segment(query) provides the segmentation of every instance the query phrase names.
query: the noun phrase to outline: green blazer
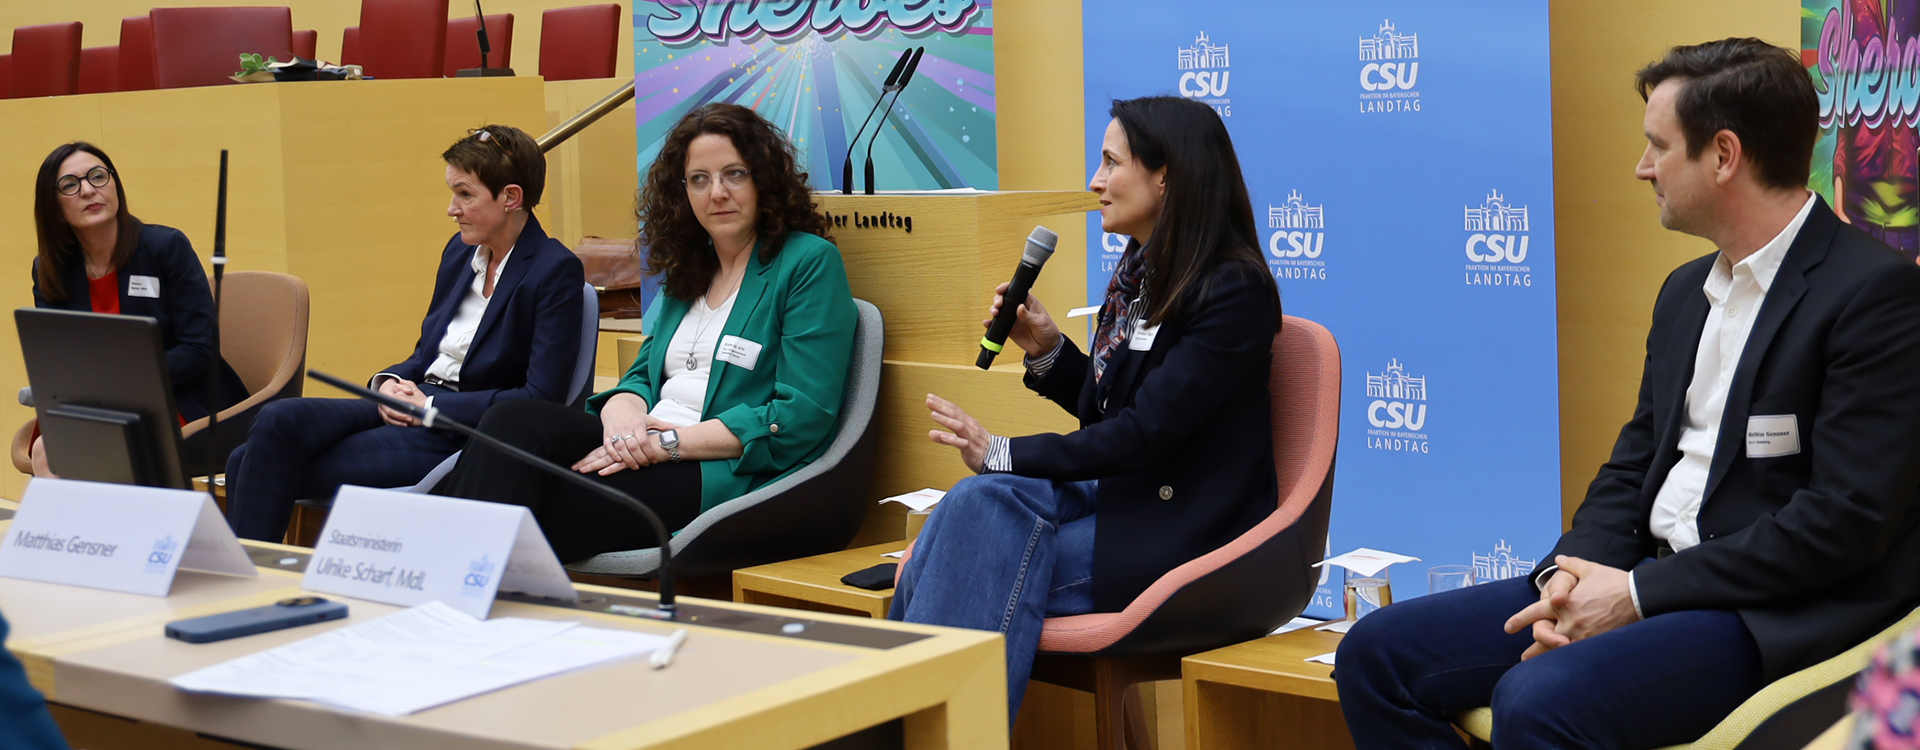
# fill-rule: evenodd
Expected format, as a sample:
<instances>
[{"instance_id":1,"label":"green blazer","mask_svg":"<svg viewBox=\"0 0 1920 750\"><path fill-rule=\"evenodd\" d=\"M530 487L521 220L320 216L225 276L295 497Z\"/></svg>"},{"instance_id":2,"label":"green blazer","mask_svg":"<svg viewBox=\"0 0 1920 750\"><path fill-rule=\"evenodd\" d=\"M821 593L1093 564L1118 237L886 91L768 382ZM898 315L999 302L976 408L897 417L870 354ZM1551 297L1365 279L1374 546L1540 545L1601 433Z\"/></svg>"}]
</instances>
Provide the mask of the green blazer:
<instances>
[{"instance_id":1,"label":"green blazer","mask_svg":"<svg viewBox=\"0 0 1920 750\"><path fill-rule=\"evenodd\" d=\"M763 347L752 369L716 359L704 400L702 420L719 419L743 444L739 458L701 461L701 506L703 511L750 492L812 461L827 448L841 408L858 319L842 259L835 245L813 234L789 233L782 248L769 263L762 260L763 238L753 251L720 340L735 336ZM693 301L661 296L657 324L617 387L590 397L586 408L595 415L615 393L633 393L653 405L663 380L665 351Z\"/></svg>"}]
</instances>

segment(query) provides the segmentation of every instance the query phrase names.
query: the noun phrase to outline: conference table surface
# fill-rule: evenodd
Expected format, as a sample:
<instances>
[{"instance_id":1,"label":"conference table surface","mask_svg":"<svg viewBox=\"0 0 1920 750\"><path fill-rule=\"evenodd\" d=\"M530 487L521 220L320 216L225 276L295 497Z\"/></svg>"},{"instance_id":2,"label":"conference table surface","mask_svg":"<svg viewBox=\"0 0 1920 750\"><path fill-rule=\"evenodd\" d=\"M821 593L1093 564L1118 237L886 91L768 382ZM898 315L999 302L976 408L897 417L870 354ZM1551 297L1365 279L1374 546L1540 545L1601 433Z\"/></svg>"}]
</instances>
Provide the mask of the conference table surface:
<instances>
[{"instance_id":1,"label":"conference table surface","mask_svg":"<svg viewBox=\"0 0 1920 750\"><path fill-rule=\"evenodd\" d=\"M302 701L239 698L177 690L167 680L184 673L398 611L401 607L328 594L352 607L345 620L200 645L164 638L162 625L171 620L264 605L302 593L300 573L307 549L247 543L261 574L254 578L181 571L169 596L155 597L0 578L0 610L15 628L6 646L26 664L30 680L56 704L222 738L283 748L584 748L807 748L898 719L904 748L1007 747L1002 639L996 634L684 598L681 623L554 605L497 599L490 615L577 620L592 626L665 634L684 624L690 633L672 666L656 671L640 656L529 682L397 718L354 712ZM589 602L651 605L652 593L583 585L577 591Z\"/></svg>"}]
</instances>

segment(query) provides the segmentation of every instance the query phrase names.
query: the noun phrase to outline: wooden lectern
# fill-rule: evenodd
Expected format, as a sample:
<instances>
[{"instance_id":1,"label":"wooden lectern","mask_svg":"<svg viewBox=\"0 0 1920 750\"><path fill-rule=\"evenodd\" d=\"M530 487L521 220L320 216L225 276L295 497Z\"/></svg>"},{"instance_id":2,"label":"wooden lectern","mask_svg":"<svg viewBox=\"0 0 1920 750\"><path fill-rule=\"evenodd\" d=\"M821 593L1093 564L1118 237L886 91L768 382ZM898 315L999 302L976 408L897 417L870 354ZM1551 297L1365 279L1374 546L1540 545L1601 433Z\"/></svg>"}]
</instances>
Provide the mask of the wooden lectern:
<instances>
[{"instance_id":1,"label":"wooden lectern","mask_svg":"<svg viewBox=\"0 0 1920 750\"><path fill-rule=\"evenodd\" d=\"M833 234L846 264L853 294L878 306L886 324L885 367L873 429L881 430L870 510L856 546L903 538L905 510L897 504L877 505L879 499L931 486L944 489L970 474L953 449L931 443L926 433L936 426L927 415L924 396L934 392L964 407L992 431L1010 436L1077 429L1072 417L1023 388L1019 350L1011 346L988 372L974 366L993 289L1013 276L1027 237L1036 225L1046 224L1062 235L1061 245L1041 275L1034 292L1059 319L1084 297L1084 253L1071 246L1082 231L1061 231L1081 226L1086 212L1100 207L1092 192L905 192L870 195L816 194L816 202L834 220Z\"/></svg>"}]
</instances>

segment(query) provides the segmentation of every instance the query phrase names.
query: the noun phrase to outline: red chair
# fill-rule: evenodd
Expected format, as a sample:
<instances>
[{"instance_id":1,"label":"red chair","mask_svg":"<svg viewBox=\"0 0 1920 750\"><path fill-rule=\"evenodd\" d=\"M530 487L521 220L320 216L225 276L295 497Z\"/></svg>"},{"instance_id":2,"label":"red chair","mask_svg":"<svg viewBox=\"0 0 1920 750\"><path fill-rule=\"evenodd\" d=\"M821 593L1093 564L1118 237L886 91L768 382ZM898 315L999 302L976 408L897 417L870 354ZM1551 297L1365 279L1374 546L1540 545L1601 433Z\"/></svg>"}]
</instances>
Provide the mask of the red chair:
<instances>
[{"instance_id":1,"label":"red chair","mask_svg":"<svg viewBox=\"0 0 1920 750\"><path fill-rule=\"evenodd\" d=\"M151 18L147 16L124 17L121 25L118 61L117 89L121 91L133 91L150 90L156 87L154 73L154 50Z\"/></svg>"},{"instance_id":2,"label":"red chair","mask_svg":"<svg viewBox=\"0 0 1920 750\"><path fill-rule=\"evenodd\" d=\"M615 72L621 5L607 4L545 10L542 19L539 74L549 81L613 77Z\"/></svg>"},{"instance_id":3,"label":"red chair","mask_svg":"<svg viewBox=\"0 0 1920 750\"><path fill-rule=\"evenodd\" d=\"M13 98L71 95L79 92L82 25L79 21L14 28L12 40L12 64L10 90Z\"/></svg>"},{"instance_id":4,"label":"red chair","mask_svg":"<svg viewBox=\"0 0 1920 750\"><path fill-rule=\"evenodd\" d=\"M1337 344L1325 327L1304 318L1285 316L1272 348L1270 383L1273 445L1280 503L1271 515L1226 545L1165 574L1121 611L1046 619L1031 678L1095 694L1096 747L1106 750L1152 747L1134 687L1141 682L1180 679L1183 656L1263 637L1305 609L1317 585L1319 572L1311 566L1325 556L1338 432L1340 362Z\"/></svg>"},{"instance_id":5,"label":"red chair","mask_svg":"<svg viewBox=\"0 0 1920 750\"><path fill-rule=\"evenodd\" d=\"M453 77L458 70L482 67L477 35L480 25L473 17L448 20L444 67L445 77ZM487 62L489 68L510 68L514 18L513 13L486 15L485 20L491 49Z\"/></svg>"},{"instance_id":6,"label":"red chair","mask_svg":"<svg viewBox=\"0 0 1920 750\"><path fill-rule=\"evenodd\" d=\"M161 89L230 84L232 75L240 69L239 55L248 52L285 61L293 56L291 13L288 7L220 7L216 8L156 8L151 11L155 57L156 86Z\"/></svg>"},{"instance_id":7,"label":"red chair","mask_svg":"<svg viewBox=\"0 0 1920 750\"><path fill-rule=\"evenodd\" d=\"M441 78L445 56L449 0L362 0L358 45L359 63L368 77L390 79Z\"/></svg>"},{"instance_id":8,"label":"red chair","mask_svg":"<svg viewBox=\"0 0 1920 750\"><path fill-rule=\"evenodd\" d=\"M314 30L295 30L292 39L293 44L292 51L295 56L311 60L317 59L317 40L318 32Z\"/></svg>"},{"instance_id":9,"label":"red chair","mask_svg":"<svg viewBox=\"0 0 1920 750\"><path fill-rule=\"evenodd\" d=\"M0 55L0 99L11 98L10 94L11 74L11 54Z\"/></svg>"},{"instance_id":10,"label":"red chair","mask_svg":"<svg viewBox=\"0 0 1920 750\"><path fill-rule=\"evenodd\" d=\"M117 88L119 46L114 46L103 47L83 48L81 56L81 65L78 94L113 93Z\"/></svg>"},{"instance_id":11,"label":"red chair","mask_svg":"<svg viewBox=\"0 0 1920 750\"><path fill-rule=\"evenodd\" d=\"M344 28L339 65L350 65L359 64L360 60L358 45L359 27Z\"/></svg>"}]
</instances>

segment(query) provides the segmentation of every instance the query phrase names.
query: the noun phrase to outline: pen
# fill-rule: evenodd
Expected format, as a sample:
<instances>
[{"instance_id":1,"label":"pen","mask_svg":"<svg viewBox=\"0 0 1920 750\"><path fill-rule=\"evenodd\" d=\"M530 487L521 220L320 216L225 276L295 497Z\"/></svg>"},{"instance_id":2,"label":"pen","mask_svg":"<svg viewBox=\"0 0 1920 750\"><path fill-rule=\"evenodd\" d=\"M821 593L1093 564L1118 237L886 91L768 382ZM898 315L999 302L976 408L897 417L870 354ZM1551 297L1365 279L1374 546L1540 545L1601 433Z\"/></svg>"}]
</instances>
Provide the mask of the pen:
<instances>
[{"instance_id":1,"label":"pen","mask_svg":"<svg viewBox=\"0 0 1920 750\"><path fill-rule=\"evenodd\" d=\"M650 663L654 669L662 669L671 664L678 650L686 641L689 632L684 628L675 630L668 638L667 643L654 650L650 656Z\"/></svg>"}]
</instances>

